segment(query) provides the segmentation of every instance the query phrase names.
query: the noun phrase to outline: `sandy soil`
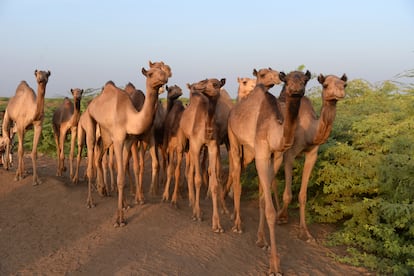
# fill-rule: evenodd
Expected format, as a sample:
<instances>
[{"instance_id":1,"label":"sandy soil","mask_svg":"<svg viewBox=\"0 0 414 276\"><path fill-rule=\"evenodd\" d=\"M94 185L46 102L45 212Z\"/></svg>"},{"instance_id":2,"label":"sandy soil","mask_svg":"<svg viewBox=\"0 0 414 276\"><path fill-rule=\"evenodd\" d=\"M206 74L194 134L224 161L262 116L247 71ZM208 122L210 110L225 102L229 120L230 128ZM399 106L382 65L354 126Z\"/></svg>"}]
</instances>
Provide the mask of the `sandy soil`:
<instances>
[{"instance_id":1,"label":"sandy soil","mask_svg":"<svg viewBox=\"0 0 414 276\"><path fill-rule=\"evenodd\" d=\"M206 199L201 201L204 218L202 222L191 221L191 212L184 192L179 209L172 208L168 203L160 203L161 196L151 196L146 193L146 204L134 206L126 212L128 226L121 228L113 228L116 206L116 197L100 198L95 191L94 196L97 207L90 209L86 208L87 184L83 181L76 186L71 183L66 172L65 177L55 177L56 164L55 160L41 155L39 159L39 174L43 183L35 187L31 185L31 175L18 182L13 181L15 168L8 172L0 167L0 275L256 275L266 275L268 268L268 252L255 246L256 234L258 223L258 205L256 201L242 201L242 208L244 234L231 233L232 220L227 215L221 215L221 221L226 233L214 234L211 230L211 201ZM298 223L293 209L291 221L287 224L277 226L277 239L282 269L285 275L356 275L367 274L365 270L340 264L329 257L333 249L323 246L323 242L333 226L313 224L309 228L319 243L311 245L297 238ZM29 156L25 156L26 169L31 173L31 162ZM147 170L143 181L148 184L150 180L150 171ZM231 201L227 201L228 206L232 206ZM131 195L128 200L132 203ZM145 192L149 191L146 185Z\"/></svg>"}]
</instances>

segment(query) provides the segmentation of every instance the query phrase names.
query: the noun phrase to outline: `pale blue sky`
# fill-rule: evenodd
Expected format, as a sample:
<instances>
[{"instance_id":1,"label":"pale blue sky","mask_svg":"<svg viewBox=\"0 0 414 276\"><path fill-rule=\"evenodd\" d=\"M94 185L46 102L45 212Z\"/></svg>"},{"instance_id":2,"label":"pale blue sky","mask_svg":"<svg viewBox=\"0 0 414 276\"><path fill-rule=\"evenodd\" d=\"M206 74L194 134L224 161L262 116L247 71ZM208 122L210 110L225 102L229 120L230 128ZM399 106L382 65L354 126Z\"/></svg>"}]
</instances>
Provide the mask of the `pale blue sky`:
<instances>
[{"instance_id":1,"label":"pale blue sky","mask_svg":"<svg viewBox=\"0 0 414 276\"><path fill-rule=\"evenodd\" d=\"M314 74L347 74L350 79L362 78L372 83L393 79L395 75L409 69L414 69L414 1L406 0L384 1L359 0L341 1L224 1L177 1L149 0L145 1L31 0L0 0L0 96L12 96L19 82L25 79L35 90L36 86L33 73L35 69L50 70L52 74L49 80L46 97L69 96L70 88L98 88L111 79L120 87L131 81L140 89L145 89L145 80L140 68L148 66L148 60L157 61L162 60L171 66L173 75L168 84L178 84L187 93L186 84L209 78L227 78L226 88L235 98L237 87L237 77L252 77L253 68L271 67L276 70L288 72L303 64Z\"/></svg>"}]
</instances>

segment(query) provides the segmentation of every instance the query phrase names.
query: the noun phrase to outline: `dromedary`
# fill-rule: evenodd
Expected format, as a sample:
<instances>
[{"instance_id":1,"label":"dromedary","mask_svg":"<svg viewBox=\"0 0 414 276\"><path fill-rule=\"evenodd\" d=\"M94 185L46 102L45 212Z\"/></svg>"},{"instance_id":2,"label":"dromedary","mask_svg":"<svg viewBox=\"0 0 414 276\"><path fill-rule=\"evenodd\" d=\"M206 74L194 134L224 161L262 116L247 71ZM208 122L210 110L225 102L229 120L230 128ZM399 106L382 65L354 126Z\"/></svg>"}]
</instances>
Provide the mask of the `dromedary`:
<instances>
[{"instance_id":1,"label":"dromedary","mask_svg":"<svg viewBox=\"0 0 414 276\"><path fill-rule=\"evenodd\" d=\"M77 129L80 116L80 104L83 92L83 90L78 88L74 89L70 89L73 96L73 103L69 98L65 98L62 104L54 111L52 119L52 123L56 146L58 162L57 171L56 176L62 176L62 174L66 169L64 165L65 154L64 153L64 144L66 136L69 130L71 134L71 139L69 159L70 174L70 178L74 177L73 176L73 156L76 138L77 136Z\"/></svg>"},{"instance_id":2,"label":"dromedary","mask_svg":"<svg viewBox=\"0 0 414 276\"><path fill-rule=\"evenodd\" d=\"M11 143L10 136L10 128L11 122L15 122L15 126L17 131L18 141L18 166L15 179L18 181L24 177L24 162L23 158L24 150L24 136L27 129L33 125L34 131L33 144L31 158L32 158L33 174L33 185L38 185L40 182L37 173L37 146L41 135L44 117L44 99L49 76L51 75L50 71L41 71L35 70L34 74L38 85L37 90L37 97L32 88L29 87L26 81L22 81L17 87L15 95L9 101L6 110L3 122L3 136L6 137L6 156L9 156ZM6 160L4 168L9 169L9 163L7 159Z\"/></svg>"},{"instance_id":3,"label":"dromedary","mask_svg":"<svg viewBox=\"0 0 414 276\"><path fill-rule=\"evenodd\" d=\"M180 139L184 138L189 141L189 150L188 157L189 159L187 173L187 178L190 204L193 210L193 218L201 221L200 201L200 189L202 181L200 165L200 150L205 145L207 146L209 163L208 167L209 177L209 185L212 195L213 208L212 223L212 228L214 232L224 232L220 224L219 215L217 205L217 197L219 192L218 181L218 170L219 166L217 165L218 157L217 129L215 121L215 110L221 87L225 85L225 79L207 79L191 85L192 92L189 105L183 112L180 122L179 135ZM194 183L195 185L195 197L194 194Z\"/></svg>"},{"instance_id":4,"label":"dromedary","mask_svg":"<svg viewBox=\"0 0 414 276\"><path fill-rule=\"evenodd\" d=\"M166 171L167 173L162 200L163 201L168 201L170 194L169 189L174 173L174 189L171 200L171 205L177 206L177 198L181 172L180 169L182 157L182 151L178 152L178 147L182 148L185 146L177 144L180 142L177 135L181 117L183 112L185 109L183 103L178 99L182 94L182 90L179 86L175 85L166 87L168 93L167 98L167 112L164 124L164 141L163 141L167 156L167 167Z\"/></svg>"},{"instance_id":5,"label":"dromedary","mask_svg":"<svg viewBox=\"0 0 414 276\"><path fill-rule=\"evenodd\" d=\"M270 260L270 273L280 274L280 262L277 253L275 234L276 213L271 196L271 184L276 172L282 161L284 151L292 145L297 124L297 118L301 100L305 92L305 87L311 75L308 70L306 74L296 71L287 74L279 73L279 79L285 83L284 88L286 95L286 115L282 118L279 104L276 98L266 90L276 82L263 82L262 76L265 80L268 73L262 74L259 70L256 74L258 84L250 95L244 100L240 101L230 113L229 122L230 156L231 171L233 179L234 199L236 215L234 230L241 231L241 223L239 211L241 188L240 182L241 160L245 164L250 163L254 157L261 187L260 206L260 213L264 211L268 225L271 245ZM258 231L258 245L265 243L264 232Z\"/></svg>"},{"instance_id":6,"label":"dromedary","mask_svg":"<svg viewBox=\"0 0 414 276\"><path fill-rule=\"evenodd\" d=\"M95 128L97 123L101 129L101 136L104 150L113 144L118 173L117 175L118 203L115 226L122 226L126 224L123 211L124 192L126 159L130 150L132 143L136 136L145 133L152 125L156 104L158 100L158 91L168 80L168 75L162 70L158 68L150 68L148 71L142 67L142 74L146 77L146 96L144 104L141 110L137 111L127 94L110 82L106 84L101 94L92 101L87 108L93 127L86 136L88 151L88 157L93 156L93 151L95 143ZM93 158L88 158L87 174L88 174L88 181L91 182Z\"/></svg>"},{"instance_id":7,"label":"dromedary","mask_svg":"<svg viewBox=\"0 0 414 276\"><path fill-rule=\"evenodd\" d=\"M285 185L285 189L283 197L283 207L278 216L278 223L286 223L288 219L288 206L292 198L292 192L291 190L293 165L295 158L303 153L305 157L300 193L299 192L300 215L300 239L309 240L314 240L307 227L305 216L305 212L307 195L307 188L311 172L317 159L319 145L326 142L331 132L336 113L336 103L345 97L345 90L347 78L345 74L340 78L336 76L332 75L325 76L321 74L317 77L319 82L323 87L322 92L322 107L319 119L308 97L303 97L301 103L299 111L298 126L296 130L293 146L284 153ZM282 93L279 98L284 101L285 95ZM287 111L283 108L284 112Z\"/></svg>"}]
</instances>

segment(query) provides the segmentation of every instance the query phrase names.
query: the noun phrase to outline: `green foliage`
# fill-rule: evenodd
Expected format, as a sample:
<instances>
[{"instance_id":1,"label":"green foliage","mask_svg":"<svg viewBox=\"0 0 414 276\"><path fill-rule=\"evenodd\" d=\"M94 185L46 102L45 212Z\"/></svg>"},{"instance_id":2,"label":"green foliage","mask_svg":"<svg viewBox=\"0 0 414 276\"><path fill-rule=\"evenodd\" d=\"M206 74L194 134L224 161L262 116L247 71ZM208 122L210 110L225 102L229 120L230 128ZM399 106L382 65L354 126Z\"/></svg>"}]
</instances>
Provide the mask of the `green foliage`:
<instances>
[{"instance_id":1,"label":"green foliage","mask_svg":"<svg viewBox=\"0 0 414 276\"><path fill-rule=\"evenodd\" d=\"M414 274L414 144L414 97L412 93L406 93L395 84L390 82L384 82L381 86L374 88L362 79L349 82L346 99L338 104L337 117L331 137L327 144L321 147L318 161L311 180L309 194L313 219L322 222L342 223L342 228L331 236L331 244L347 246L349 255L339 259L357 265L362 265L380 273L407 274Z\"/></svg>"}]
</instances>

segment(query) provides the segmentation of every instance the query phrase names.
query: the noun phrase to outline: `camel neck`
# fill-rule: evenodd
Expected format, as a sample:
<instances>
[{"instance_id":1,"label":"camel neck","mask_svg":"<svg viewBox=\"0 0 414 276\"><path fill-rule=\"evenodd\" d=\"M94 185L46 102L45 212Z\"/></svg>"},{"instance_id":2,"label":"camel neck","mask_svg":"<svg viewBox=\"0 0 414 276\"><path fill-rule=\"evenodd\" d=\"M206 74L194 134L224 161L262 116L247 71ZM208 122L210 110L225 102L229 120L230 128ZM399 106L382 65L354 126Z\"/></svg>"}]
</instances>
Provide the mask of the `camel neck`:
<instances>
[{"instance_id":1,"label":"camel neck","mask_svg":"<svg viewBox=\"0 0 414 276\"><path fill-rule=\"evenodd\" d=\"M299 109L300 107L302 97L286 97L286 113L283 124L283 132L285 147L289 147L293 145L294 137L298 120Z\"/></svg>"},{"instance_id":2,"label":"camel neck","mask_svg":"<svg viewBox=\"0 0 414 276\"><path fill-rule=\"evenodd\" d=\"M74 112L73 116L77 119L75 120L78 121L80 116L80 103L81 99L77 99L79 98L75 99L74 100Z\"/></svg>"},{"instance_id":3,"label":"camel neck","mask_svg":"<svg viewBox=\"0 0 414 276\"><path fill-rule=\"evenodd\" d=\"M318 145L322 144L326 142L331 132L333 124L336 114L336 105L337 101L336 100L332 100L330 101L324 101L323 104L321 111L320 117L318 121L318 124L315 136L314 137L313 143Z\"/></svg>"},{"instance_id":4,"label":"camel neck","mask_svg":"<svg viewBox=\"0 0 414 276\"><path fill-rule=\"evenodd\" d=\"M44 115L44 100L45 96L46 84L45 83L42 83L38 84L36 103L36 110L34 118L34 121L37 121L43 119Z\"/></svg>"},{"instance_id":5,"label":"camel neck","mask_svg":"<svg viewBox=\"0 0 414 276\"><path fill-rule=\"evenodd\" d=\"M157 101L158 99L158 93L159 87L152 87L148 86L147 85L146 90L147 91L143 106L140 112L143 116L142 117L144 122L143 127L146 129L151 125L155 114Z\"/></svg>"}]
</instances>

